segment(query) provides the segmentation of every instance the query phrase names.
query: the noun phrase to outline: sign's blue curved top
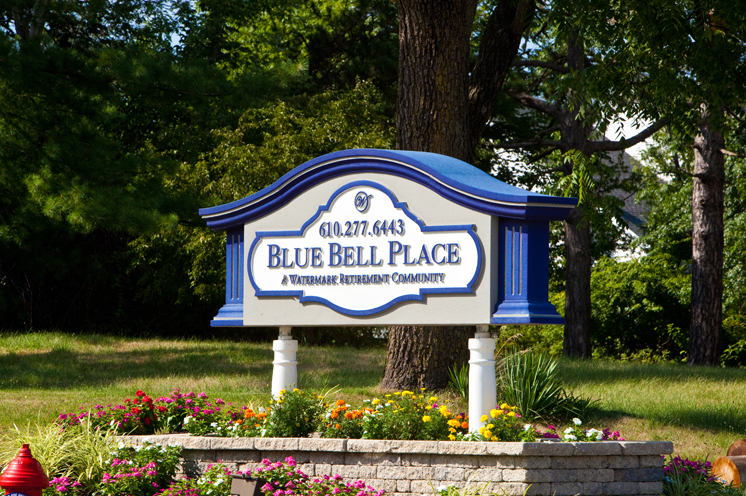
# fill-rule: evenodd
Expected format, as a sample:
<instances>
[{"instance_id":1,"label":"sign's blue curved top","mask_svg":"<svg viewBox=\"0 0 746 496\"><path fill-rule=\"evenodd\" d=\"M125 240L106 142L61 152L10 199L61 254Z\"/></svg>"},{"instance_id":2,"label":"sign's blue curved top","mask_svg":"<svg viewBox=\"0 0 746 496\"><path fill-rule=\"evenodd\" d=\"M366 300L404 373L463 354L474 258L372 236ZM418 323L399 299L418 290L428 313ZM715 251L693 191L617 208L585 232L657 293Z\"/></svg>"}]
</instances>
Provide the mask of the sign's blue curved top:
<instances>
[{"instance_id":1,"label":"sign's blue curved top","mask_svg":"<svg viewBox=\"0 0 746 496\"><path fill-rule=\"evenodd\" d=\"M213 230L221 230L237 226L264 215L281 207L311 187L334 177L369 172L389 174L409 179L431 189L446 198L465 207L493 215L518 219L551 220L563 220L577 203L577 199L538 194L505 183L463 161L439 154L423 152L369 149L352 149L332 153L313 159L293 169L271 185L243 199L215 207L200 209L199 213Z\"/></svg>"}]
</instances>

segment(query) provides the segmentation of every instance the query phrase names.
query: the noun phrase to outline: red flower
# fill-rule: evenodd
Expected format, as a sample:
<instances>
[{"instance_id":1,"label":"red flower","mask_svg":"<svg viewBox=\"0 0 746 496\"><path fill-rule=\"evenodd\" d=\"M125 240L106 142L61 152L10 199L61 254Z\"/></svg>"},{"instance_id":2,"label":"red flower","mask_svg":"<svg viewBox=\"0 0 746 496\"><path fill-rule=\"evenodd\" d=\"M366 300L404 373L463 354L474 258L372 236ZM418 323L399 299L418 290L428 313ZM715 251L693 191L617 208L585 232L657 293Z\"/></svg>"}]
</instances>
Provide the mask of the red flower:
<instances>
[{"instance_id":1,"label":"red flower","mask_svg":"<svg viewBox=\"0 0 746 496\"><path fill-rule=\"evenodd\" d=\"M132 414L133 413L137 414L140 413L140 409L138 408L133 408L132 410Z\"/></svg>"},{"instance_id":2,"label":"red flower","mask_svg":"<svg viewBox=\"0 0 746 496\"><path fill-rule=\"evenodd\" d=\"M133 400L133 404L138 404L139 400L137 398Z\"/></svg>"},{"instance_id":3,"label":"red flower","mask_svg":"<svg viewBox=\"0 0 746 496\"><path fill-rule=\"evenodd\" d=\"M150 417L145 417L144 423L147 425L150 425L151 424L151 420Z\"/></svg>"},{"instance_id":4,"label":"red flower","mask_svg":"<svg viewBox=\"0 0 746 496\"><path fill-rule=\"evenodd\" d=\"M144 396L145 394L142 390L138 390L136 393L136 396L139 397Z\"/></svg>"},{"instance_id":5,"label":"red flower","mask_svg":"<svg viewBox=\"0 0 746 496\"><path fill-rule=\"evenodd\" d=\"M163 413L167 411L167 408L163 406L159 406L157 407L159 412Z\"/></svg>"}]
</instances>

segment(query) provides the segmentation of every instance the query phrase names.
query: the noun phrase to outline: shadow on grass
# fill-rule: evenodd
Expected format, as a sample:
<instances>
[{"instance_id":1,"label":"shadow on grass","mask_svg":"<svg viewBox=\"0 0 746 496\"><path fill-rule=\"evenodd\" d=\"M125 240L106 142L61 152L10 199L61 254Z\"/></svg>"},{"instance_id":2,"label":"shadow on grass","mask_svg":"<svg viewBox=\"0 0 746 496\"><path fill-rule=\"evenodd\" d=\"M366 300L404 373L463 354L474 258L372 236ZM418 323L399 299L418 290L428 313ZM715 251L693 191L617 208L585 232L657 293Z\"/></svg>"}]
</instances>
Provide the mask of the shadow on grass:
<instances>
[{"instance_id":1,"label":"shadow on grass","mask_svg":"<svg viewBox=\"0 0 746 496\"><path fill-rule=\"evenodd\" d=\"M121 350L107 349L94 352L72 350L67 347L49 350L14 352L0 355L0 389L9 391L23 389L53 390L70 388L103 387L128 379L156 379L172 377L200 378L210 376L245 376L263 383L271 380L273 353L268 346L246 345L239 343L224 343L217 347L213 344L190 343L186 346L176 341L172 346L162 343L158 347ZM320 387L325 381L329 386L354 387L372 387L380 380L380 357L363 350L312 348L299 351L299 372L308 378L306 387ZM115 347L122 341L104 339L94 344Z\"/></svg>"},{"instance_id":2,"label":"shadow on grass","mask_svg":"<svg viewBox=\"0 0 746 496\"><path fill-rule=\"evenodd\" d=\"M560 376L567 387L604 385L611 391L619 391L611 394L629 394L633 400L638 400L632 395L639 394L639 401L632 401L634 410L604 409L603 402L594 413L594 417L615 421L623 417L644 418L652 425L680 426L685 428L708 429L714 432L746 432L746 410L741 405L741 397L746 388L746 375L743 370L711 367L691 367L683 364L671 363L646 364L603 361L580 361L563 359L560 363ZM732 396L724 397L711 391L724 389L732 392ZM649 392L651 383L660 392L660 396ZM634 391L637 386L648 393Z\"/></svg>"}]
</instances>

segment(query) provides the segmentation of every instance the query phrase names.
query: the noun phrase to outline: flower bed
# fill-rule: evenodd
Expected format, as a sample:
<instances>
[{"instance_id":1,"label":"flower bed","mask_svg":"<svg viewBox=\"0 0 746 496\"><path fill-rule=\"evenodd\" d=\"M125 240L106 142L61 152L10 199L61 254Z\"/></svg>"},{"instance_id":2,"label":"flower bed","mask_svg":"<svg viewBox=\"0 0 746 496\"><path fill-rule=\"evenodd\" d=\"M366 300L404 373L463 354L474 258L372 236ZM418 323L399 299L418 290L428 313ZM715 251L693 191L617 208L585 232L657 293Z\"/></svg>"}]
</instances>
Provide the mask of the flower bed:
<instances>
[{"instance_id":1,"label":"flower bed","mask_svg":"<svg viewBox=\"0 0 746 496\"><path fill-rule=\"evenodd\" d=\"M641 495L662 493L663 455L673 453L673 444L669 442L608 441L604 442L490 442L370 440L307 438L232 438L187 436L183 435L127 436L127 442L139 443L147 440L160 443L181 444L185 475L196 476L204 472L209 465L220 462L233 471L244 471L261 467L263 459L277 460L292 457L302 472L314 477L339 475L351 479L359 479L365 484L394 495L409 496L432 493L440 487L484 487L486 493L526 495Z\"/></svg>"}]
</instances>

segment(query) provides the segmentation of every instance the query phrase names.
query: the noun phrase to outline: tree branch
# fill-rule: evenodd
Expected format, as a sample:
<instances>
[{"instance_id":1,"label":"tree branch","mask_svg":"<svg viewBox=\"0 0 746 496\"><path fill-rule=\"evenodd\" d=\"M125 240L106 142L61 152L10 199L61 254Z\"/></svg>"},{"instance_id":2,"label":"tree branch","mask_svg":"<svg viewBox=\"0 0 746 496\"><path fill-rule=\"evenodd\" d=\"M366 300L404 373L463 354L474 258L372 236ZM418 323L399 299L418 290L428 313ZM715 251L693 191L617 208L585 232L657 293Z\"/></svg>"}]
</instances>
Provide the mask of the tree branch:
<instances>
[{"instance_id":1,"label":"tree branch","mask_svg":"<svg viewBox=\"0 0 746 496\"><path fill-rule=\"evenodd\" d=\"M532 67L539 67L549 69L558 72L566 74L570 73L570 69L566 66L550 62L541 61L535 60L517 60L512 63L512 66L516 66L521 67L525 66Z\"/></svg>"},{"instance_id":2,"label":"tree branch","mask_svg":"<svg viewBox=\"0 0 746 496\"><path fill-rule=\"evenodd\" d=\"M538 140L531 140L520 142L516 142L498 143L492 144L492 148L499 149L520 149L524 148L545 147L550 147L559 148L561 144L561 141L545 140Z\"/></svg>"},{"instance_id":3,"label":"tree branch","mask_svg":"<svg viewBox=\"0 0 746 496\"><path fill-rule=\"evenodd\" d=\"M660 119L650 126L629 139L617 141L589 141L584 146L584 153L589 154L604 151L621 151L642 142L659 130L668 123L668 119L664 118L665 119Z\"/></svg>"},{"instance_id":4,"label":"tree branch","mask_svg":"<svg viewBox=\"0 0 746 496\"><path fill-rule=\"evenodd\" d=\"M538 98L534 97L522 92L518 93L508 92L508 95L518 101L525 106L547 114L558 120L560 120L563 110L562 108L551 104Z\"/></svg>"}]
</instances>

